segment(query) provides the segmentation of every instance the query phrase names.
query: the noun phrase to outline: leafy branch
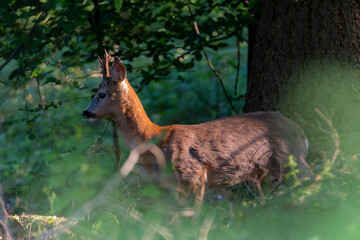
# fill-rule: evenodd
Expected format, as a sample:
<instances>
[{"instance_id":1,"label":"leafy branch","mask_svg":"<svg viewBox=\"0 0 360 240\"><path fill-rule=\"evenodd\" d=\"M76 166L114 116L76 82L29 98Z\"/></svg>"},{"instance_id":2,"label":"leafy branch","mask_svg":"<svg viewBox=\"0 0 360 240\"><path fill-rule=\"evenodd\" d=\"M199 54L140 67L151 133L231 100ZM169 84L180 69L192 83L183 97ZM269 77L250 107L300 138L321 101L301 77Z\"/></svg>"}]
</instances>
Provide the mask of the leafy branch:
<instances>
[{"instance_id":1,"label":"leafy branch","mask_svg":"<svg viewBox=\"0 0 360 240\"><path fill-rule=\"evenodd\" d=\"M227 92L222 79L219 74L215 69L213 65L212 64L211 60L208 55L204 47L203 46L202 50L207 60L209 66L213 72L214 74L218 79L220 83L225 96L228 102L235 113L237 114L239 113L234 106ZM197 35L200 36L200 32L197 25L196 21L194 21L194 28L196 32Z\"/></svg>"},{"instance_id":2,"label":"leafy branch","mask_svg":"<svg viewBox=\"0 0 360 240\"><path fill-rule=\"evenodd\" d=\"M19 50L20 50L25 46L23 42L21 45L14 50L6 60L0 67L0 71L12 60ZM34 30L41 19L45 16L46 12L44 11L42 11L40 15L36 21L35 22L33 26L30 30L28 34L31 38L31 36L34 31Z\"/></svg>"}]
</instances>

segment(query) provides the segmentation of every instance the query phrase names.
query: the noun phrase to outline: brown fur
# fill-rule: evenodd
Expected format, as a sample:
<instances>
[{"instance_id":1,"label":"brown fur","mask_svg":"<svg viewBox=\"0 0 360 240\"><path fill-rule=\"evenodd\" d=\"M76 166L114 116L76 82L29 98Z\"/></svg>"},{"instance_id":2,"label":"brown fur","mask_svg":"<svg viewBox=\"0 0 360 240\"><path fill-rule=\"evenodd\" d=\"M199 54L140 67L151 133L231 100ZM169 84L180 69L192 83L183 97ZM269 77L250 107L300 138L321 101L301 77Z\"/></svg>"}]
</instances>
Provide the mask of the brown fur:
<instances>
[{"instance_id":1,"label":"brown fur","mask_svg":"<svg viewBox=\"0 0 360 240\"><path fill-rule=\"evenodd\" d=\"M103 82L99 86L98 94L105 92L112 97L104 100L96 100L96 96L85 111L94 115L97 120L106 117L112 117L121 131L127 146L131 149L144 142L163 136L159 144L164 153L167 160L171 161L178 181L183 185L190 186L198 202L202 201L205 185L233 185L246 180L253 180L258 188L263 177L268 173L281 180L283 175L287 170L288 155L293 155L304 175L308 174L307 165L304 160L307 153L306 138L301 128L278 112L257 112L237 115L195 125L173 125L160 127L149 120L138 97L126 79L126 73L122 64L117 57L112 67L112 75L109 79L104 76ZM141 156L140 163L146 168L150 170L155 162L151 154L145 154Z\"/></svg>"}]
</instances>

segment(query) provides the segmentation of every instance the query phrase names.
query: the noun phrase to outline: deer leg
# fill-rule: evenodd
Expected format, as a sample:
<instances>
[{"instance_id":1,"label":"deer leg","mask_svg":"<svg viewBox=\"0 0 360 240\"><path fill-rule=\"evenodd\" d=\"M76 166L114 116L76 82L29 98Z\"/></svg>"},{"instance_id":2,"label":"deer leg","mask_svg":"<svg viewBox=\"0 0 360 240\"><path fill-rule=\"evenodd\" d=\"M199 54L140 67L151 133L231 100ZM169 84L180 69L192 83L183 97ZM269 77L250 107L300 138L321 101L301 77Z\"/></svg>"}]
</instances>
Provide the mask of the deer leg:
<instances>
[{"instance_id":1,"label":"deer leg","mask_svg":"<svg viewBox=\"0 0 360 240\"><path fill-rule=\"evenodd\" d=\"M261 184L266 175L269 173L269 170L266 170L262 172L260 176L259 172L255 172L255 176L252 176L248 178L250 182L253 186L254 188L255 186L260 195L261 199L261 203L264 204L265 204L265 196L262 189Z\"/></svg>"},{"instance_id":2,"label":"deer leg","mask_svg":"<svg viewBox=\"0 0 360 240\"><path fill-rule=\"evenodd\" d=\"M283 179L283 165L281 161L280 166L279 176L277 180L274 184L274 192L276 187L277 188L281 183Z\"/></svg>"},{"instance_id":3,"label":"deer leg","mask_svg":"<svg viewBox=\"0 0 360 240\"><path fill-rule=\"evenodd\" d=\"M178 202L181 205L185 203L185 198L186 200L189 196L188 191L187 192L188 187L183 183L179 180L177 181L176 194L176 198Z\"/></svg>"},{"instance_id":4,"label":"deer leg","mask_svg":"<svg viewBox=\"0 0 360 240\"><path fill-rule=\"evenodd\" d=\"M265 173L264 171L257 180L256 182L256 186L260 194L261 198L261 204L265 204L265 196L262 190L261 183L265 177L269 172L269 170L265 170Z\"/></svg>"},{"instance_id":5,"label":"deer leg","mask_svg":"<svg viewBox=\"0 0 360 240\"><path fill-rule=\"evenodd\" d=\"M258 178L259 183L260 181L260 184L269 172L269 170L265 170L263 174L259 176L261 177Z\"/></svg>"},{"instance_id":6,"label":"deer leg","mask_svg":"<svg viewBox=\"0 0 360 240\"><path fill-rule=\"evenodd\" d=\"M195 201L195 216L200 214L205 191L205 187L207 179L207 173L206 169L203 170L203 174L201 177L200 182L200 186L194 186L193 191L194 189Z\"/></svg>"},{"instance_id":7,"label":"deer leg","mask_svg":"<svg viewBox=\"0 0 360 240\"><path fill-rule=\"evenodd\" d=\"M262 190L261 183L264 177L266 176L267 172L264 173L258 177L254 178L251 178L252 182L256 185L255 186L259 193L261 197L264 197L264 194Z\"/></svg>"},{"instance_id":8,"label":"deer leg","mask_svg":"<svg viewBox=\"0 0 360 240\"><path fill-rule=\"evenodd\" d=\"M269 170L265 170L256 181L256 186L261 196L264 197L263 191L262 190L261 183L266 176L269 172Z\"/></svg>"},{"instance_id":9,"label":"deer leg","mask_svg":"<svg viewBox=\"0 0 360 240\"><path fill-rule=\"evenodd\" d=\"M197 203L202 204L205 190L205 186L207 179L207 173L206 168L203 173L203 176L201 178L201 184L199 190L195 193L196 197L195 199Z\"/></svg>"}]
</instances>

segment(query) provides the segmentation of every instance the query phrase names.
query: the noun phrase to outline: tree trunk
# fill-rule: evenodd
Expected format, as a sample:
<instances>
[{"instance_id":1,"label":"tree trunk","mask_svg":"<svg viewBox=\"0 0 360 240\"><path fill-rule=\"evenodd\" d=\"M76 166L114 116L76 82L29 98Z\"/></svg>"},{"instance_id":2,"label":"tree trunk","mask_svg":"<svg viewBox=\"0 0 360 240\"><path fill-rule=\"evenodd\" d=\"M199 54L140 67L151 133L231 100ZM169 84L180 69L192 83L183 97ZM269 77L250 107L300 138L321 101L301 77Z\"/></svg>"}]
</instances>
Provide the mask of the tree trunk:
<instances>
[{"instance_id":1,"label":"tree trunk","mask_svg":"<svg viewBox=\"0 0 360 240\"><path fill-rule=\"evenodd\" d=\"M324 128L330 128L315 110L317 107L333 123L335 128L345 134L349 133L354 130L360 121L360 94L359 80L360 73L359 69L360 57L360 3L352 0L303 0L299 1L291 0L263 0L261 4L260 17L249 78L244 112L263 110L280 110L286 115L296 120L301 124L315 125L319 124Z\"/></svg>"}]
</instances>

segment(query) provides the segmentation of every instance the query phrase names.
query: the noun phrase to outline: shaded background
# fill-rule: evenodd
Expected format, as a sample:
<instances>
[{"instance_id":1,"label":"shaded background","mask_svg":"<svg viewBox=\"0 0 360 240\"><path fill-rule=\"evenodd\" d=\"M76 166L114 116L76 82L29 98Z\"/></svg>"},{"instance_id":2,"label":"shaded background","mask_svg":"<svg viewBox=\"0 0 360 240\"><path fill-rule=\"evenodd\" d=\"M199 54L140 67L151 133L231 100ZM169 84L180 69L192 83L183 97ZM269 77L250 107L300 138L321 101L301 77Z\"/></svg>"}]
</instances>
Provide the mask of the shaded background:
<instances>
[{"instance_id":1,"label":"shaded background","mask_svg":"<svg viewBox=\"0 0 360 240\"><path fill-rule=\"evenodd\" d=\"M31 218L21 226L13 219L9 227L14 238L41 236L52 237L51 227L58 226L62 238L117 239L219 239L225 236L231 239L265 238L270 239L353 239L359 235L359 216L355 210L359 208L359 137L358 124L360 119L358 70L359 22L359 4L349 1L234 1L230 0L206 1L86 1L19 1L13 0L0 2L0 86L0 191L10 215L25 213L44 217L35 221ZM199 123L244 111L279 110L302 126L310 140L310 153L307 160L315 173L314 178L300 184L291 172L286 178L286 184L272 193L270 186L265 186L267 202L262 206L258 193L244 184L224 189L226 194L219 196L207 190L202 213L197 219L181 217L182 211L177 204L174 186L163 186L149 179L138 166L129 177L111 185L117 160L122 164L129 154L118 131L110 120L87 122L80 115L96 91L100 78L97 56L103 56L104 49L121 58L126 66L129 80L139 96L150 118L159 125ZM59 225L58 221L44 216L62 216L76 220L76 225ZM205 58L204 49L221 78L216 77ZM194 20L199 27L200 35L194 30ZM162 181L167 182L170 177L165 172ZM5 214L2 208L0 219L4 219ZM4 225L0 232L6 234Z\"/></svg>"}]
</instances>

